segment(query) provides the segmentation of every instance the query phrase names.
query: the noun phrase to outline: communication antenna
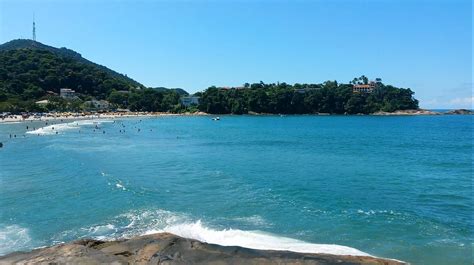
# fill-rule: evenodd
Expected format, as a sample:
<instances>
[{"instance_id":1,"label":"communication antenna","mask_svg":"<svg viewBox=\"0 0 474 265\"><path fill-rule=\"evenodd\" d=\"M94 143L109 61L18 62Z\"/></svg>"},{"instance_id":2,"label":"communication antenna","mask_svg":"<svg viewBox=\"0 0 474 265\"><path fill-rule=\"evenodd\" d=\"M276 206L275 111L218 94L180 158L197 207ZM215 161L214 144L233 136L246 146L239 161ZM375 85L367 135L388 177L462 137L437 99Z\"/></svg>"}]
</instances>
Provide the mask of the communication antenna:
<instances>
[{"instance_id":1,"label":"communication antenna","mask_svg":"<svg viewBox=\"0 0 474 265\"><path fill-rule=\"evenodd\" d=\"M33 13L33 25L32 36L32 40L35 41L36 41L36 31L35 20L35 16Z\"/></svg>"}]
</instances>

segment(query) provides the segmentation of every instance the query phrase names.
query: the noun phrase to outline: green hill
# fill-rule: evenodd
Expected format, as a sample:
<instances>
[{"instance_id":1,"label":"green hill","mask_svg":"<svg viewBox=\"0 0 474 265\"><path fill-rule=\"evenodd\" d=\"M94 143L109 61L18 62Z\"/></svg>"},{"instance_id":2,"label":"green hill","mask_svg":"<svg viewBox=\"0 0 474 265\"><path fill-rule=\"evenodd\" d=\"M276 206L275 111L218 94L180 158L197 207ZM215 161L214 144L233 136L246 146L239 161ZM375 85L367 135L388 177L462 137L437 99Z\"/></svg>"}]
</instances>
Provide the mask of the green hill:
<instances>
[{"instance_id":1,"label":"green hill","mask_svg":"<svg viewBox=\"0 0 474 265\"><path fill-rule=\"evenodd\" d=\"M140 83L130 78L123 74L118 73L106 67L92 62L82 57L82 55L70 49L64 47L60 48L56 48L51 46L46 45L36 41L25 39L16 39L18 40L13 40L0 45L0 52L25 49L47 51L59 56L60 56L75 60L78 62L84 63L86 65L95 67L97 70L101 70L105 72L113 77L131 84L135 87L137 86L144 87Z\"/></svg>"},{"instance_id":2,"label":"green hill","mask_svg":"<svg viewBox=\"0 0 474 265\"><path fill-rule=\"evenodd\" d=\"M82 57L78 52L65 48L57 48L30 40L14 40L0 45L0 112L7 111L13 112L28 111L67 110L80 110L83 102L92 99L109 99L118 107L130 108L134 110L165 111L176 108L179 103L179 95L188 93L181 89L148 89L138 82L122 74L116 72L106 67L92 62ZM61 88L69 88L75 90L78 97L75 102L65 101L57 96ZM39 108L34 102L41 99L48 99L55 103L49 105L47 109ZM126 92L129 94L117 94L116 91Z\"/></svg>"}]
</instances>

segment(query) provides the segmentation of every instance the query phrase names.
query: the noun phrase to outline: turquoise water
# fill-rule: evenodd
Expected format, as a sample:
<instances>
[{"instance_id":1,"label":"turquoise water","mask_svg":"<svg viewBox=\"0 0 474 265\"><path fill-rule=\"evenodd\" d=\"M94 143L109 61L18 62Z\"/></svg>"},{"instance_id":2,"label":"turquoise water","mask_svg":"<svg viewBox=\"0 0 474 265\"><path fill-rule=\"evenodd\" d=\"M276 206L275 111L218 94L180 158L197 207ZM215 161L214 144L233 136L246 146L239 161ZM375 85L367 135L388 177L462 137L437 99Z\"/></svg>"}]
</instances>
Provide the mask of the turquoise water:
<instances>
[{"instance_id":1,"label":"turquoise water","mask_svg":"<svg viewBox=\"0 0 474 265\"><path fill-rule=\"evenodd\" d=\"M26 125L37 128L46 124L0 124L0 139L5 145L0 151L0 253L29 249L84 237L107 238L125 237L159 231L168 231L214 243L266 248L281 248L299 251L310 251L319 247L308 243L348 246L373 255L398 259L417 264L472 264L473 219L472 148L472 116L430 116L388 117L360 116L293 116L279 117L223 116L220 121L213 121L208 117L169 117L93 122L85 121L41 129L34 134L24 134ZM330 246L336 251L345 251L342 247ZM9 139L9 133L17 134L16 138Z\"/></svg>"}]
</instances>

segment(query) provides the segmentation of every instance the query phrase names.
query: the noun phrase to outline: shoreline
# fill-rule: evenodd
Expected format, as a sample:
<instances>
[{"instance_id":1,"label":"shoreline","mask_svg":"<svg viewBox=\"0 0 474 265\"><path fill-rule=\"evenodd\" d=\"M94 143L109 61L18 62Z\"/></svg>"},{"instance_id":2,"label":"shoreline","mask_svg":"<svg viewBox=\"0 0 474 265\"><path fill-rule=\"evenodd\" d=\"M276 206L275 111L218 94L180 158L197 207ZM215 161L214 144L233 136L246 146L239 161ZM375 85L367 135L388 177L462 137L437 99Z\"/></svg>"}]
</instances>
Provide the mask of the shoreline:
<instances>
[{"instance_id":1,"label":"shoreline","mask_svg":"<svg viewBox=\"0 0 474 265\"><path fill-rule=\"evenodd\" d=\"M295 116L299 115L308 116L435 116L458 115L474 115L473 111L464 109L460 109L443 112L420 109L418 110L403 110L392 112L383 112L381 111L369 114L335 114L325 113L303 114L284 114L258 113L250 112L246 114L211 114L203 112L188 113L172 113L158 112L154 113L138 112L116 113L102 113L94 114L72 113L68 112L52 114L47 116L43 116L39 117L31 116L24 118L20 115L9 115L0 119L0 124L20 123L29 122L39 122L43 121L47 122L56 121L63 122L90 119L110 119L131 118L135 118L181 116L217 116L222 115L245 116Z\"/></svg>"},{"instance_id":2,"label":"shoreline","mask_svg":"<svg viewBox=\"0 0 474 265\"><path fill-rule=\"evenodd\" d=\"M236 246L227 246L212 244L178 236L170 233L157 233L130 238L107 241L88 239L81 239L74 241L24 252L13 252L0 257L0 264L23 263L46 263L101 264L109 263L120 264L204 264L326 264L365 264L396 265L409 264L399 260L369 256L348 255L344 254L339 255L320 253L305 253L277 250L265 250L248 248Z\"/></svg>"},{"instance_id":3,"label":"shoreline","mask_svg":"<svg viewBox=\"0 0 474 265\"><path fill-rule=\"evenodd\" d=\"M203 112L189 113L149 113L141 112L119 113L121 114L113 113L87 114L72 113L67 112L63 113L59 113L48 116L44 116L38 117L31 116L27 118L23 118L22 115L10 115L5 118L0 119L0 124L22 123L31 122L64 122L80 120L108 119L133 118L159 117L176 116L206 116L211 115Z\"/></svg>"}]
</instances>

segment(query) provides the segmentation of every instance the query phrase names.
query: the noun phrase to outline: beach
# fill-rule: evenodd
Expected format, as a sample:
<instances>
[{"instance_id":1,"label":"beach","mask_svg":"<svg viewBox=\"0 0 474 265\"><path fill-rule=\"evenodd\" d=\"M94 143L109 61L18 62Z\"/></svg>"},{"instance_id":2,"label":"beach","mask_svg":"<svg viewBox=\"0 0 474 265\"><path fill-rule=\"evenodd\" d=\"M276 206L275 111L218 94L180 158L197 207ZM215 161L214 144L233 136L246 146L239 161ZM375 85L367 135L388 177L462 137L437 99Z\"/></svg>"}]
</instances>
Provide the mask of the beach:
<instances>
[{"instance_id":1,"label":"beach","mask_svg":"<svg viewBox=\"0 0 474 265\"><path fill-rule=\"evenodd\" d=\"M127 112L123 113L109 112L92 114L80 113L75 113L65 112L63 113L59 113L49 114L42 116L28 115L30 116L25 117L21 115L6 115L6 117L0 118L0 123L6 123L29 122L46 121L56 123L61 122L65 122L77 120L92 119L113 119L126 118L149 117L176 116L196 116L209 115L203 112L187 113L174 114L176 113L156 112L151 113L149 112Z\"/></svg>"},{"instance_id":2,"label":"beach","mask_svg":"<svg viewBox=\"0 0 474 265\"><path fill-rule=\"evenodd\" d=\"M128 118L151 117L180 116L208 116L213 114L202 112L173 113L163 112L126 112L122 113L112 112L97 113L93 114L88 113L84 113L56 112L58 113L47 114L43 116L30 115L24 118L22 115L8 115L0 118L0 123L34 122L37 121L48 121L54 123L88 119L119 119ZM422 116L445 115L471 115L473 114L472 110L460 109L442 112L430 110L418 109L420 110L400 110L392 112L377 112L370 114L355 114L358 115L389 116ZM268 116L273 116L278 114L258 113L251 112L247 115L261 116L259 115ZM307 114L305 115L323 116L332 115L328 113L318 113L314 114Z\"/></svg>"}]
</instances>

